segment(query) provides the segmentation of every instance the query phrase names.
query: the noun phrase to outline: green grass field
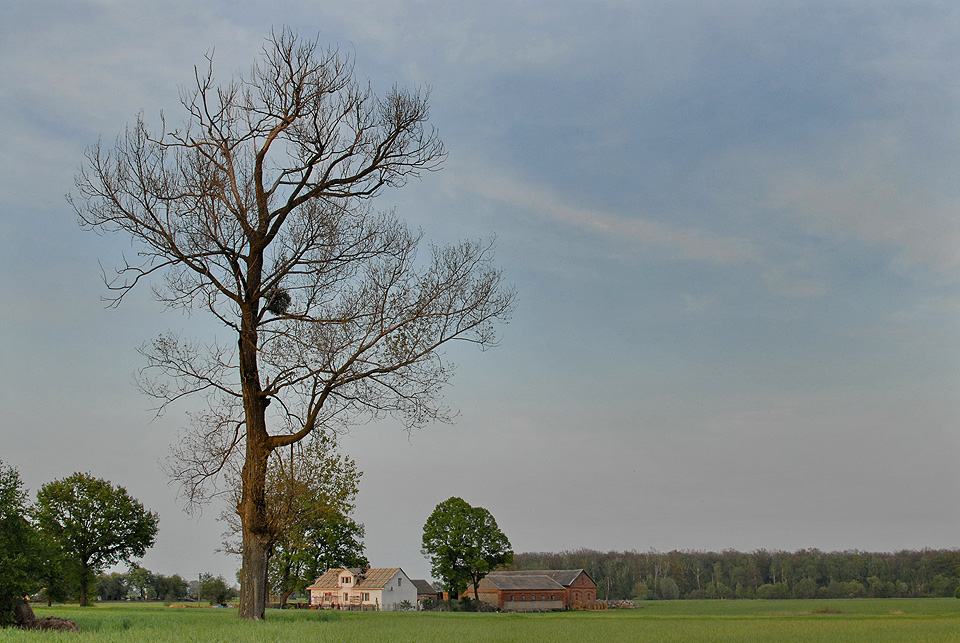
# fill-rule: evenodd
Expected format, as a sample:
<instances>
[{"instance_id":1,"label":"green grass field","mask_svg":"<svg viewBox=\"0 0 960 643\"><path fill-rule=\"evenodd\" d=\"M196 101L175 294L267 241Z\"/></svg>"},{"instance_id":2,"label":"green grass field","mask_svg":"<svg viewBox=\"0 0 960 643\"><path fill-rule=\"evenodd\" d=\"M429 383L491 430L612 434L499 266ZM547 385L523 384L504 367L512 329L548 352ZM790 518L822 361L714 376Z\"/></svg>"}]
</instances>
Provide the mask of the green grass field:
<instances>
[{"instance_id":1,"label":"green grass field","mask_svg":"<svg viewBox=\"0 0 960 643\"><path fill-rule=\"evenodd\" d=\"M55 615L74 619L83 631L81 635L0 630L0 641L186 641L231 643L281 641L361 641L365 643L404 641L434 641L477 642L638 641L675 642L744 641L861 642L960 641L960 599L856 599L850 600L730 601L665 601L644 603L639 609L602 612L574 612L539 614L385 613L350 613L307 611L269 611L266 623L239 622L234 609L170 608L153 604L108 604L83 609L73 606L36 607L37 616Z\"/></svg>"}]
</instances>

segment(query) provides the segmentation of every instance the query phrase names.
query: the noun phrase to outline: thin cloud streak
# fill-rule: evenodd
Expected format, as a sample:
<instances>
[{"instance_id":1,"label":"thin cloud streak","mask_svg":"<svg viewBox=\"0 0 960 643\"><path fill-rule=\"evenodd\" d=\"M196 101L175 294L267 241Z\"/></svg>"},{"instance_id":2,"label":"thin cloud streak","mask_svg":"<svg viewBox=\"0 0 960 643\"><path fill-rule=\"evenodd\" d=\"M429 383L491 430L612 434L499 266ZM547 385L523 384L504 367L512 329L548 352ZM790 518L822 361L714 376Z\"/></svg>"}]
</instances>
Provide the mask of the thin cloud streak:
<instances>
[{"instance_id":1,"label":"thin cloud streak","mask_svg":"<svg viewBox=\"0 0 960 643\"><path fill-rule=\"evenodd\" d=\"M558 196L538 187L505 177L466 177L457 181L457 185L481 196L532 211L544 217L611 238L634 241L662 248L675 253L682 258L728 264L760 262L761 254L751 241L730 235L717 235L707 231L640 218L626 220L598 210L577 207L566 202Z\"/></svg>"}]
</instances>

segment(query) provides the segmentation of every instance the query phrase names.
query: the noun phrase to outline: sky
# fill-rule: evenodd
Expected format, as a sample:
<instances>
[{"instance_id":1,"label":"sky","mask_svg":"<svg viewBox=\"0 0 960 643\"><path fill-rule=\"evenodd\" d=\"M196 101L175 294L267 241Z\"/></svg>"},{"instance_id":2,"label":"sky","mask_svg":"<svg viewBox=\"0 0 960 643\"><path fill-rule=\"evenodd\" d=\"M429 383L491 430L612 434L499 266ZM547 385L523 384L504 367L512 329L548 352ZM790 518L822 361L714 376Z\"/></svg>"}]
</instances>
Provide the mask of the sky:
<instances>
[{"instance_id":1,"label":"sky","mask_svg":"<svg viewBox=\"0 0 960 643\"><path fill-rule=\"evenodd\" d=\"M431 119L450 153L442 169L376 199L436 243L496 237L496 261L518 293L518 307L495 350L454 345L446 353L459 367L444 397L458 419L411 432L391 420L355 426L340 442L363 472L355 517L366 525L366 553L374 567L401 567L413 578L430 577L429 562L419 553L423 524L436 505L454 495L491 511L516 551L795 549L887 551L960 546L960 5L942 2L574 1L538 2L435 0L174 2L14 0L0 4L0 323L0 460L17 468L32 495L44 483L82 470L122 486L161 517L158 541L141 563L155 572L193 577L204 571L234 578L238 560L220 552L219 504L190 515L161 467L186 420L185 406L155 418L153 403L133 386L133 374L144 364L137 348L169 329L202 339L218 331L209 318L165 310L143 287L116 308L105 307L103 276L133 250L129 239L81 230L67 200L86 149L100 140L109 145L142 112L149 123L183 120L178 94L211 51L218 79L249 70L271 28L288 26L352 56L358 77L381 93L395 85L429 88Z\"/></svg>"}]
</instances>

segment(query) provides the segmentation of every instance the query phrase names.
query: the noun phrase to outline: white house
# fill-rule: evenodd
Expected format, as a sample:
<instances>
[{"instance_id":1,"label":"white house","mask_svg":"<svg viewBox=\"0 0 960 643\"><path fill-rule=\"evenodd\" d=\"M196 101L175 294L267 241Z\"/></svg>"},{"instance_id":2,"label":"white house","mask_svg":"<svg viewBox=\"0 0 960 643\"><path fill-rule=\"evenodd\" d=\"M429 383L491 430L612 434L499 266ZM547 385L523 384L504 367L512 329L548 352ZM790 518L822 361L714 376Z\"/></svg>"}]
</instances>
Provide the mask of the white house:
<instances>
[{"instance_id":1,"label":"white house","mask_svg":"<svg viewBox=\"0 0 960 643\"><path fill-rule=\"evenodd\" d=\"M309 587L311 606L329 609L351 609L391 611L398 610L405 601L412 609L417 606L417 587L400 568L342 568L328 570Z\"/></svg>"}]
</instances>

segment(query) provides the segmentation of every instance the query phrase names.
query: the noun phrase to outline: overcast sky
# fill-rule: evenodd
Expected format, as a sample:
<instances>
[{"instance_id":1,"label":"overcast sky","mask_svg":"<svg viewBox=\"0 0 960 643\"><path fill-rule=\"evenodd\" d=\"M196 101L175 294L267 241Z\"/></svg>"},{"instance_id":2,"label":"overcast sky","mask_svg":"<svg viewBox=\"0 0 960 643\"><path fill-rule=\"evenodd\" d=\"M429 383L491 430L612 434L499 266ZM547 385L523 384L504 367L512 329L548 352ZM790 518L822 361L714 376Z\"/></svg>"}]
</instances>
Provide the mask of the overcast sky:
<instances>
[{"instance_id":1,"label":"overcast sky","mask_svg":"<svg viewBox=\"0 0 960 643\"><path fill-rule=\"evenodd\" d=\"M497 261L519 293L519 307L495 351L454 347L448 354L460 366L444 400L460 412L457 422L407 433L390 420L356 427L341 443L363 472L356 517L367 526L367 553L374 566L401 566L413 578L430 575L420 551L421 528L435 505L454 494L491 511L517 551L806 548L880 550L960 546L960 5L943 2L466 2L445 0L410 2L109 2L32 0L0 3L0 366L0 459L17 468L32 494L45 482L82 470L122 485L160 516L160 538L142 564L164 574L222 573L232 579L238 561L216 552L222 530L216 505L191 518L159 466L186 420L184 407L153 420L152 401L133 388L132 373L143 364L136 347L171 328L203 339L216 329L208 319L164 311L145 288L116 309L104 309L101 270L116 267L130 240L81 231L65 198L88 145L111 142L142 111L149 122L182 120L177 93L212 50L219 79L249 69L271 27L289 26L354 56L358 74L380 93L395 84L430 87L431 120L450 151L443 170L377 199L435 242L497 236Z\"/></svg>"}]
</instances>

